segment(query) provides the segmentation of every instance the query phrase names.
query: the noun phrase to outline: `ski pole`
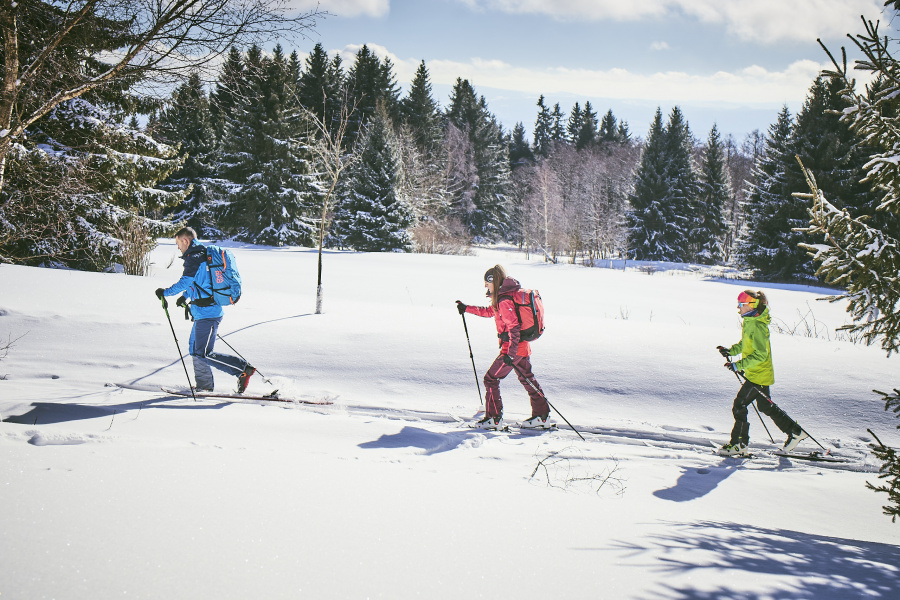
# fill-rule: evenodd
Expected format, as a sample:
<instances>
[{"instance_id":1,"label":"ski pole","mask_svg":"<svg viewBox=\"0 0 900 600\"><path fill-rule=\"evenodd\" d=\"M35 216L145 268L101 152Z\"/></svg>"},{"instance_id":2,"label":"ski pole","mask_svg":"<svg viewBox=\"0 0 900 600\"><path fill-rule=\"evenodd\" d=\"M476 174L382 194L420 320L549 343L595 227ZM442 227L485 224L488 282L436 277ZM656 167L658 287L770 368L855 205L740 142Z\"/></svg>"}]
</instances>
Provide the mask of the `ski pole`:
<instances>
[{"instance_id":1,"label":"ski pole","mask_svg":"<svg viewBox=\"0 0 900 600\"><path fill-rule=\"evenodd\" d=\"M826 454L830 453L831 451L823 446L820 442L801 426L802 431L807 434L807 436L821 448L825 450ZM755 390L764 398L771 403L774 404L770 397L758 388L754 387Z\"/></svg>"},{"instance_id":2,"label":"ski pole","mask_svg":"<svg viewBox=\"0 0 900 600\"><path fill-rule=\"evenodd\" d=\"M775 443L774 439L768 429L756 405L752 401L751 403L759 419L772 443ZM739 382L743 385L744 380L742 379L740 375L733 367L733 364L728 355L724 352L719 352L725 357L728 364L732 367L730 370L734 372ZM771 402L770 398L766 397L764 393L758 388L754 386L753 389L758 392Z\"/></svg>"},{"instance_id":3,"label":"ski pole","mask_svg":"<svg viewBox=\"0 0 900 600\"><path fill-rule=\"evenodd\" d=\"M217 337L236 354L249 365L249 361L244 357L232 346L223 338L217 332ZM256 373L260 375L264 382L271 384L273 383L258 370L260 369L256 369Z\"/></svg>"},{"instance_id":4,"label":"ski pole","mask_svg":"<svg viewBox=\"0 0 900 600\"><path fill-rule=\"evenodd\" d=\"M775 443L773 436L772 436L755 403L751 402L751 406L752 405L761 423L766 431L768 436L773 444ZM753 389L761 395L771 403L771 399L764 394L760 389L754 386ZM738 379L743 386L743 381L740 376L736 371L735 373L738 377Z\"/></svg>"},{"instance_id":5,"label":"ski pole","mask_svg":"<svg viewBox=\"0 0 900 600\"><path fill-rule=\"evenodd\" d=\"M523 376L521 372L515 364L511 364L513 368L521 378L525 380L547 403L566 423L583 441L586 441L580 432L567 420L565 416L561 414L538 388L527 378Z\"/></svg>"},{"instance_id":6,"label":"ski pole","mask_svg":"<svg viewBox=\"0 0 900 600\"><path fill-rule=\"evenodd\" d=\"M826 448L813 436L801 426L801 430L814 442L828 454L832 451ZM754 386L754 390L761 396L769 402L774 404L770 397L757 387ZM763 421L759 413L754 404L754 407L765 428L765 422ZM769 435L770 439L775 443L770 433ZM739 382L742 379L738 376ZM767 434L769 432L766 426L766 428Z\"/></svg>"},{"instance_id":7,"label":"ski pole","mask_svg":"<svg viewBox=\"0 0 900 600\"><path fill-rule=\"evenodd\" d=\"M475 366L474 359L466 322L465 317L465 313L460 313L463 323L471 360L478 390L480 402L481 405L484 405L484 403L481 390L477 370Z\"/></svg>"},{"instance_id":8,"label":"ski pole","mask_svg":"<svg viewBox=\"0 0 900 600\"><path fill-rule=\"evenodd\" d=\"M198 401L194 393L194 389L191 383L183 356L180 349L180 345L177 339L171 319L168 310L168 304L164 297L162 297L161 302L171 329L176 346L189 386L192 398L196 401Z\"/></svg>"}]
</instances>

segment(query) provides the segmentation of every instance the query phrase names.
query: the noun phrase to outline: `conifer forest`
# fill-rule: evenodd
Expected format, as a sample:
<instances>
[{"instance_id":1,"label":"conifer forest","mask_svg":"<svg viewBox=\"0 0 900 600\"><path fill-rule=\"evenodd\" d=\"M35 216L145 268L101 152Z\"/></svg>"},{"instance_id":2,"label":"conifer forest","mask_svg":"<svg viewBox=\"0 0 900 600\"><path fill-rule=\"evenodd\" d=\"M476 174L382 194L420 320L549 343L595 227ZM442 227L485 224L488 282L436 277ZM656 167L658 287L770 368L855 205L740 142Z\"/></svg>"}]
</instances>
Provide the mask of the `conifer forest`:
<instances>
[{"instance_id":1,"label":"conifer forest","mask_svg":"<svg viewBox=\"0 0 900 600\"><path fill-rule=\"evenodd\" d=\"M147 20L171 18L180 41L219 60L188 60L160 49L173 40L150 36L138 50L133 23L115 14L116 3L84 2L85 14L75 14L50 1L4 9L4 23L16 28L17 66L5 62L4 82L15 76L21 84L6 88L2 109L0 261L103 271L122 264L126 272L141 273L143 258L156 238L186 223L205 237L268 245L299 245L374 251L465 253L472 243L507 242L555 261L589 264L609 258L735 265L751 269L759 277L783 281L816 279L816 264L803 245L816 242L809 230L808 201L793 195L807 189L798 156L830 201L855 217L875 214L880 196L863 181L869 154L841 112L849 105L841 78L832 72L811 82L804 108L792 116L786 106L766 132L755 131L739 141L715 128L695 135L680 107L650 115L646 138L632 136L628 123L586 101L565 108L541 95L536 102L534 123L500 124L470 81L458 78L448 99L436 98L424 60L404 94L391 64L363 45L350 65L327 53L321 42L307 55L260 43L262 29L295 31L314 26L315 12L288 20L274 12L246 17L241 34L223 27L203 40L192 35L207 22L149 14ZM117 64L111 60L121 48L135 48L135 59ZM69 31L48 41L46 31Z\"/></svg>"}]
</instances>

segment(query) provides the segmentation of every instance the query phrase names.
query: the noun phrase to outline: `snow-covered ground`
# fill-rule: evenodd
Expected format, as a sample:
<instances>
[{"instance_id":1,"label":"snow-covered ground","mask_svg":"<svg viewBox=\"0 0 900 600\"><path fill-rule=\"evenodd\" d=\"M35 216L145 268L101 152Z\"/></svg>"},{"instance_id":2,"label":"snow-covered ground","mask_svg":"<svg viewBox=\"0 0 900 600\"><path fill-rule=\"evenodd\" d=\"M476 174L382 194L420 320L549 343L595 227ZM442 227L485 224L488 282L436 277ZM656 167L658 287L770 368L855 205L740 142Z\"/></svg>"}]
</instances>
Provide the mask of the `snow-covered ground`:
<instances>
[{"instance_id":1,"label":"snow-covered ground","mask_svg":"<svg viewBox=\"0 0 900 600\"><path fill-rule=\"evenodd\" d=\"M885 443L900 447L897 424L871 389L900 387L895 361L878 349L835 337L834 329L847 321L843 303L816 302L827 290L790 286L765 286L780 333L773 326L774 400L826 446L853 460L841 465L780 459L751 411L752 461L714 456L712 445L727 442L737 382L714 348L740 340L737 292L761 285L717 279L681 270L640 271L547 264L498 248L469 257L327 252L324 260L325 314L315 315L316 252L306 249L235 246L246 290L238 306L227 309L220 335L273 382L254 377L248 393L280 389L282 396L334 400L331 406L194 400L107 385L186 386L185 375L168 322L152 290L175 282L182 270L172 242L166 239L154 254L153 276L145 278L0 265L0 345L15 340L0 368L0 598L267 598L618 598L639 599L897 598L900 591L900 527L880 512L887 498L864 488L878 468L866 451L871 427ZM552 403L587 438L584 442L566 426L544 435L478 432L458 423L479 413L479 395L456 299L483 304L482 273L498 261L525 286L540 289L547 309L548 332L534 344L534 371ZM493 322L466 316L479 379L497 353ZM512 376L501 384L508 421L530 416L527 395ZM172 302L170 311L182 352L186 350L190 325ZM216 371L217 391L233 391L236 380Z\"/></svg>"}]
</instances>

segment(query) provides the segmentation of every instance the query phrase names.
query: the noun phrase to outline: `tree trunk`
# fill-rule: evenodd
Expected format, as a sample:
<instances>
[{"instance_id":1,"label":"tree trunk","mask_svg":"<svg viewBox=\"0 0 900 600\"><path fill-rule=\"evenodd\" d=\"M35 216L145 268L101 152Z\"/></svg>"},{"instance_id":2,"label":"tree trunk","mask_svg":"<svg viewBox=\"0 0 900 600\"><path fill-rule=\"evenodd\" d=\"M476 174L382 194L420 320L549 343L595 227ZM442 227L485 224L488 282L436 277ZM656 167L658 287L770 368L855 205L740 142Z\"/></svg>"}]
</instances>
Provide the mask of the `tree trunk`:
<instances>
[{"instance_id":1,"label":"tree trunk","mask_svg":"<svg viewBox=\"0 0 900 600\"><path fill-rule=\"evenodd\" d=\"M4 77L0 89L0 194L2 194L5 178L6 159L11 147L10 131L12 127L11 121L17 93L17 81L19 69L16 10L12 2L3 2L0 6L0 28L3 32L2 44L4 56Z\"/></svg>"}]
</instances>

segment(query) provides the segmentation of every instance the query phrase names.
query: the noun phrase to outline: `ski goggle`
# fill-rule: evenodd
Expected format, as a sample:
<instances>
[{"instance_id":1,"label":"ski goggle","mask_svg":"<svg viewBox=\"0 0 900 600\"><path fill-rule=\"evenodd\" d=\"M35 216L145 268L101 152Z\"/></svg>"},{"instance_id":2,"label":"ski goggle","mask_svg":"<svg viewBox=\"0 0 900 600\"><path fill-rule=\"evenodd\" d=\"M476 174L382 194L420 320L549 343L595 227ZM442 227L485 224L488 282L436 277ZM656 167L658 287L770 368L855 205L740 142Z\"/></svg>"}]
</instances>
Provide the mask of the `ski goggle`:
<instances>
[{"instance_id":1,"label":"ski goggle","mask_svg":"<svg viewBox=\"0 0 900 600\"><path fill-rule=\"evenodd\" d=\"M494 270L489 270L485 273L484 277L484 281L488 283L493 283L494 278L493 271Z\"/></svg>"}]
</instances>

